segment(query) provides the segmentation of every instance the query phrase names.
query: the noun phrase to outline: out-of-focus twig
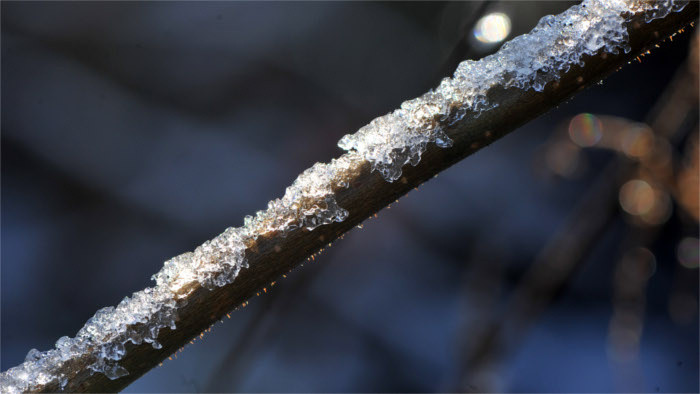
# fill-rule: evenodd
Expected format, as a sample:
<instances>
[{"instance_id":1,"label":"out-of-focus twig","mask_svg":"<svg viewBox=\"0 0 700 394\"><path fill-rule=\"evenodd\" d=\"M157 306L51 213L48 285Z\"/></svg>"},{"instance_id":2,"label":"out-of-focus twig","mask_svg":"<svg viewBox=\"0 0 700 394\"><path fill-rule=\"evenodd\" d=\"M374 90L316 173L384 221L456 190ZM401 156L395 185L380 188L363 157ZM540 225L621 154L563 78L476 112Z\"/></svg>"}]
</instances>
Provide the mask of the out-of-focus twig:
<instances>
[{"instance_id":1,"label":"out-of-focus twig","mask_svg":"<svg viewBox=\"0 0 700 394\"><path fill-rule=\"evenodd\" d=\"M667 140L674 141L682 137L682 131L688 129L688 122L697 122L698 93L696 68L698 39L697 34L692 44L687 66L680 69L650 112L647 122L653 131L650 141L633 141L645 148L626 152L632 159L622 155L608 164L578 204L574 211L558 233L541 252L521 279L510 297L510 301L498 321L487 328L473 341L479 345L467 350L466 361L459 384L460 389L471 391L482 391L494 383L483 382L482 376L494 377L492 369L520 342L533 322L568 284L584 263L589 253L619 212L617 200L625 198L619 186L640 174L657 174L656 182L667 185L673 182L672 159L666 156ZM625 273L634 268L629 268L630 262L641 261L635 251L648 250L643 247L655 237L657 226L666 222L663 197L650 187L646 196L636 193L632 198L651 198L658 208L656 212L652 208L628 217L635 223L642 226L636 242L628 241L628 252L620 263L619 272ZM643 308L643 291L647 279L635 282L634 289L617 289L619 299L635 298L636 308ZM613 326L618 327L619 320L614 319ZM641 330L641 321L636 329Z\"/></svg>"}]
</instances>

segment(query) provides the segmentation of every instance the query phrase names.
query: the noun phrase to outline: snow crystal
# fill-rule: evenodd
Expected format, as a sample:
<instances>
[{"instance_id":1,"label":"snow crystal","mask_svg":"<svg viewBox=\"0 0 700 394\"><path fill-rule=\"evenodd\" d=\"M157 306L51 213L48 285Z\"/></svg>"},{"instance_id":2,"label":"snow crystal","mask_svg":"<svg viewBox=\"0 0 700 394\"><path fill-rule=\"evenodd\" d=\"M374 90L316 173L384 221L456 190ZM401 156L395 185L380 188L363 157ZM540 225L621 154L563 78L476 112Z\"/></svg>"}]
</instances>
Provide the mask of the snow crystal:
<instances>
[{"instance_id":1,"label":"snow crystal","mask_svg":"<svg viewBox=\"0 0 700 394\"><path fill-rule=\"evenodd\" d=\"M125 298L117 306L100 309L73 338L61 337L54 348L43 353L32 348L24 363L0 374L0 388L3 393L29 391L46 384L56 384L63 390L68 380L66 364L79 358L93 372L99 372L114 380L129 373L117 363L125 356L128 341L137 345L145 342L158 349L157 337L162 328L176 329L178 310L186 301L186 296L199 287L212 289L231 283L242 269L248 266L245 255L247 249L260 236L271 234L285 236L292 231L310 231L318 226L343 221L349 213L337 204L335 193L344 188L366 160L389 181L399 179L404 164L417 165L429 142L447 148L453 143L443 130L469 114L474 116L497 105L488 101L486 93L495 86L540 90L573 64L581 64L583 56L602 50L614 53L629 50L625 25L627 12L646 12L647 21L681 9L684 3L665 1L628 4L622 0L586 1L557 16L545 16L530 34L517 37L503 46L498 53L478 61L467 61L460 64L453 77L444 79L438 88L416 99L405 102L394 112L376 119L353 135L345 135L338 145L349 152L327 164L318 163L301 174L280 199L269 202L267 209L245 218L243 227L229 229L194 250L169 260L153 278L157 284Z\"/></svg>"},{"instance_id":2,"label":"snow crystal","mask_svg":"<svg viewBox=\"0 0 700 394\"><path fill-rule=\"evenodd\" d=\"M440 147L450 147L452 142L443 129L455 124L468 115L478 117L482 112L496 107L497 103L489 101L487 93L495 87L542 91L546 84L558 79L560 74L574 65L583 65L583 57L603 51L616 54L621 50L629 53L628 36L626 24L631 13L644 12L647 21L665 16L672 12L681 10L688 1L668 1L630 2L622 0L587 0L556 16L544 16L530 33L516 37L503 45L499 51L478 61L466 60L458 66L452 78L445 78L437 88L418 98L404 102L400 108L391 113L377 118L353 134L345 135L337 145L347 151L357 151L389 182L397 180L401 175L403 166L407 164L417 165L428 143L434 142Z\"/></svg>"}]
</instances>

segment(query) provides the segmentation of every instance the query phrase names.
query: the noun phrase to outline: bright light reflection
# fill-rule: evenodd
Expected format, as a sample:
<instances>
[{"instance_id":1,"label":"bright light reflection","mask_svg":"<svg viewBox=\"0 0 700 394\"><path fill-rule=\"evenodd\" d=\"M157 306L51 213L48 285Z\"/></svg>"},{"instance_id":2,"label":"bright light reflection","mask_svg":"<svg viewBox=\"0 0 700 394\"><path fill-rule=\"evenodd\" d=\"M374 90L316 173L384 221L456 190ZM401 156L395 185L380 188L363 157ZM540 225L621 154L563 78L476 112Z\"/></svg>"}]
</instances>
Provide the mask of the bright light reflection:
<instances>
[{"instance_id":1,"label":"bright light reflection","mask_svg":"<svg viewBox=\"0 0 700 394\"><path fill-rule=\"evenodd\" d=\"M500 13L492 13L482 17L477 23L473 33L475 38L480 42L490 44L501 42L507 37L511 29L511 24L510 19L506 14Z\"/></svg>"},{"instance_id":2,"label":"bright light reflection","mask_svg":"<svg viewBox=\"0 0 700 394\"><path fill-rule=\"evenodd\" d=\"M619 195L619 200L622 207L625 211L632 215L643 215L649 212L654 207L655 201L655 195L654 190L648 183L643 180L636 179L627 182L621 187Z\"/></svg>"},{"instance_id":3,"label":"bright light reflection","mask_svg":"<svg viewBox=\"0 0 700 394\"><path fill-rule=\"evenodd\" d=\"M572 118L569 127L569 134L572 141L581 147L590 147L596 145L601 139L603 132L603 125L599 118L589 113L582 113Z\"/></svg>"}]
</instances>

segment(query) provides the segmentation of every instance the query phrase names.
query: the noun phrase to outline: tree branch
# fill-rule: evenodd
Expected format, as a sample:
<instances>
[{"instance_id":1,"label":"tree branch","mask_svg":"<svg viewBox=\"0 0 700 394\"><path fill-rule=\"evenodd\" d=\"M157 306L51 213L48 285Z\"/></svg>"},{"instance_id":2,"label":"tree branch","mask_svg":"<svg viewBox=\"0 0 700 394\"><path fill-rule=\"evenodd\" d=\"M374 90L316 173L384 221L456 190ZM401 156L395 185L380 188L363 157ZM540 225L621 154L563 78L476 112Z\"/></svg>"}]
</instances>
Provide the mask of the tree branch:
<instances>
[{"instance_id":1,"label":"tree branch","mask_svg":"<svg viewBox=\"0 0 700 394\"><path fill-rule=\"evenodd\" d=\"M320 226L312 231L297 228L290 231L275 229L256 233L254 238L245 238L245 267L234 275L231 283L210 290L200 282L193 281L173 291L177 299L176 329L164 328L157 330L157 342L163 346L156 348L146 341L137 345L126 341L124 353L117 358L120 367L129 371L127 375L112 380L102 373L94 373L97 348L91 342L59 363L51 365L52 370L19 387L19 390L50 392L60 391L83 392L104 392L121 390L193 339L232 310L240 306L247 300L373 214L445 169L560 104L576 93L600 80L694 21L698 14L698 2L691 2L680 11L648 22L646 12L631 13L627 19L630 52L609 53L602 49L581 58L583 65L573 64L565 70L555 72L554 78L539 91L499 85L489 86L485 94L489 102L499 104L478 114L473 111L452 124L435 119L453 142L452 148L443 149L429 143L418 166L406 166L396 182L386 182L367 160L356 152L343 155L350 165L339 174L344 186L333 184L331 189L337 205L347 210L348 216ZM21 366L6 371L0 377L0 383L4 392L18 389L23 366L35 366L43 360L38 355ZM319 201L305 195L299 203L305 206L319 205ZM137 329L140 323L127 326ZM220 265L226 261L211 261Z\"/></svg>"}]
</instances>

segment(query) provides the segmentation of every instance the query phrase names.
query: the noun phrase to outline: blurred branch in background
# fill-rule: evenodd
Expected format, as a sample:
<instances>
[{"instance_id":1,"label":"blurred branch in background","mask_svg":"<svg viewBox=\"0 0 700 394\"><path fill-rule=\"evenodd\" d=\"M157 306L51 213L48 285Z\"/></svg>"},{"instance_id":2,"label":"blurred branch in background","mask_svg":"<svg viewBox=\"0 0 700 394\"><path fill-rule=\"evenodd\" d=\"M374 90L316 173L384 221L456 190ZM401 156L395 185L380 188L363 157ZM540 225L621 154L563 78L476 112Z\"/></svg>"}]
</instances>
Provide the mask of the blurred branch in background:
<instances>
[{"instance_id":1,"label":"blurred branch in background","mask_svg":"<svg viewBox=\"0 0 700 394\"><path fill-rule=\"evenodd\" d=\"M533 323L543 312L567 288L618 214L622 207L630 234L622 246L622 257L618 262L614 280L614 313L610 326L610 356L620 374L621 391L644 391L643 376L634 366L643 329L646 282L655 270L655 257L649 249L673 211L671 195L681 211L675 211L695 235L682 240L678 247L680 264L675 264L675 270L682 270L684 264L697 265L698 188L697 143L698 120L698 47L700 42L696 32L685 67L680 69L650 112L646 125L619 118L581 114L572 118L565 133L556 133L544 152L545 162L553 173L563 177L571 177L581 169L582 149L593 147L613 150L617 156L601 173L577 206L566 224L543 250L509 297L509 303L495 323L489 324L472 337L464 351L466 362L462 368L459 389L470 391L498 391L498 366L524 339ZM686 292L680 296L672 293L671 315L695 316L698 301ZM678 146L685 141L686 148Z\"/></svg>"}]
</instances>

